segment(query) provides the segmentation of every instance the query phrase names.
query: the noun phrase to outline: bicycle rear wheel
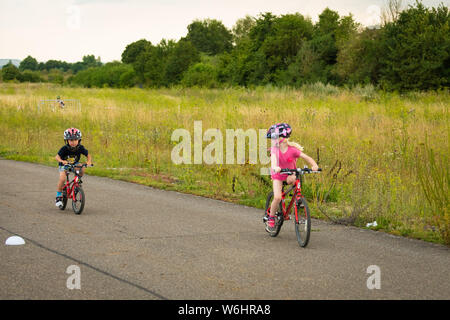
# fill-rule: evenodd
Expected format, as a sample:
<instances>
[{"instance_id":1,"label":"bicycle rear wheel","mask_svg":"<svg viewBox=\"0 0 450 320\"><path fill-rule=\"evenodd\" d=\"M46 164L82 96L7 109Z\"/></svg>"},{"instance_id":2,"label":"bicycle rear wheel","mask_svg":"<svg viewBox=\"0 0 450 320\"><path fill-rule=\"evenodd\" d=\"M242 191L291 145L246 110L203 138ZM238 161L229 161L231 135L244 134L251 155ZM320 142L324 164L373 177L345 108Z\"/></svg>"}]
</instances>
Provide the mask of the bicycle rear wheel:
<instances>
[{"instance_id":1,"label":"bicycle rear wheel","mask_svg":"<svg viewBox=\"0 0 450 320\"><path fill-rule=\"evenodd\" d=\"M310 211L307 203L305 199L301 197L301 199L295 206L295 214L294 221L296 234L298 243L302 247L306 247L308 243L310 238L311 226L311 222Z\"/></svg>"},{"instance_id":2,"label":"bicycle rear wheel","mask_svg":"<svg viewBox=\"0 0 450 320\"><path fill-rule=\"evenodd\" d=\"M279 208L276 214L277 218L275 220L275 225L272 229L267 225L267 221L269 216L268 214L270 210L271 204L273 200L273 192L270 192L267 197L265 209L265 213L263 219L264 222L266 226L266 230L269 234L270 236L275 237L279 234L282 225L284 221L281 202L280 201Z\"/></svg>"},{"instance_id":3,"label":"bicycle rear wheel","mask_svg":"<svg viewBox=\"0 0 450 320\"><path fill-rule=\"evenodd\" d=\"M72 199L72 207L75 214L81 214L84 208L85 202L85 197L83 189L82 190L81 186L77 186L74 188L74 192L75 200Z\"/></svg>"}]
</instances>

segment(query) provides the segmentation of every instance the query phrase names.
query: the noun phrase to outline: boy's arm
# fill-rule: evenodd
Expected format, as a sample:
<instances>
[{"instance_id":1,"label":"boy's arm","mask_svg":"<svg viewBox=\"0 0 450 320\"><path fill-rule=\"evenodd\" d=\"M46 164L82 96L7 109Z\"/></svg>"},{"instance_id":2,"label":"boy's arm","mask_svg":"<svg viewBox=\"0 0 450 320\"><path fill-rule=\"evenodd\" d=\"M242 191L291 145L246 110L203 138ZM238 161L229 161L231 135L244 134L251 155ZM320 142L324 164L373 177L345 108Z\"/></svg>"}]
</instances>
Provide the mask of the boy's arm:
<instances>
[{"instance_id":1,"label":"boy's arm","mask_svg":"<svg viewBox=\"0 0 450 320\"><path fill-rule=\"evenodd\" d=\"M68 164L68 161L61 159L61 158L58 153L55 157L55 159L59 162L60 162L64 164Z\"/></svg>"},{"instance_id":2,"label":"boy's arm","mask_svg":"<svg viewBox=\"0 0 450 320\"><path fill-rule=\"evenodd\" d=\"M310 157L304 153L303 152L300 154L300 158L301 158L307 162L311 167L312 170L316 171L318 170L318 166L316 162Z\"/></svg>"},{"instance_id":3,"label":"boy's arm","mask_svg":"<svg viewBox=\"0 0 450 320\"><path fill-rule=\"evenodd\" d=\"M92 163L92 159L90 154L88 154L87 157L87 164L89 167Z\"/></svg>"}]
</instances>

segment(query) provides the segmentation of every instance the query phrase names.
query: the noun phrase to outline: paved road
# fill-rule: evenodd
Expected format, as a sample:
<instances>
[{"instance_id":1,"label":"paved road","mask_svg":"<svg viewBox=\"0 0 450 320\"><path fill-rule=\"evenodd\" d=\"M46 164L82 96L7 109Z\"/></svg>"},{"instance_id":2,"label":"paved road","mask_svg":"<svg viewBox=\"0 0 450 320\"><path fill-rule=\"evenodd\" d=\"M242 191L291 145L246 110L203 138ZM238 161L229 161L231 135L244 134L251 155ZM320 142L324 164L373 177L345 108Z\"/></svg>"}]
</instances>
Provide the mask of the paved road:
<instances>
[{"instance_id":1,"label":"paved road","mask_svg":"<svg viewBox=\"0 0 450 320\"><path fill-rule=\"evenodd\" d=\"M272 238L264 231L261 220L262 210L175 192L163 191L135 184L87 175L84 180L87 203L82 216L75 215L70 206L63 212L54 206L55 185L58 177L58 169L34 164L4 160L0 160L0 299L287 299L450 299L450 253L447 247L356 228L333 225L323 221L313 220L313 231L311 241L307 248L299 248L292 223L286 223L278 238ZM70 275L65 272L70 265L79 266L81 289L68 290L66 284ZM381 288L369 290L367 286L367 268L372 265L379 266ZM12 235L21 235L27 243L22 246L5 246L5 240Z\"/></svg>"}]
</instances>

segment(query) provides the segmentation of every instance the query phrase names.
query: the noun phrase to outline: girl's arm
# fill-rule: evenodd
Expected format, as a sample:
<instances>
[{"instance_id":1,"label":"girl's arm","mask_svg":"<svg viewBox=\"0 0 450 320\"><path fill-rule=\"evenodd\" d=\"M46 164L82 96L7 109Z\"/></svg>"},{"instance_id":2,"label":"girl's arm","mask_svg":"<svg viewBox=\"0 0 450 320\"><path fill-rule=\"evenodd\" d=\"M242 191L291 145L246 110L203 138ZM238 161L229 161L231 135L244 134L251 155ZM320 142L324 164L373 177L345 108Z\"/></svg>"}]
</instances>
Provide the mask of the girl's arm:
<instances>
[{"instance_id":1,"label":"girl's arm","mask_svg":"<svg viewBox=\"0 0 450 320\"><path fill-rule=\"evenodd\" d=\"M278 165L278 159L276 154L272 154L271 157L271 167L273 171L277 173L281 171L281 169Z\"/></svg>"},{"instance_id":2,"label":"girl's arm","mask_svg":"<svg viewBox=\"0 0 450 320\"><path fill-rule=\"evenodd\" d=\"M316 171L318 170L318 166L316 162L310 157L304 153L302 152L300 156L300 158L301 158L307 162L311 167L312 170Z\"/></svg>"}]
</instances>

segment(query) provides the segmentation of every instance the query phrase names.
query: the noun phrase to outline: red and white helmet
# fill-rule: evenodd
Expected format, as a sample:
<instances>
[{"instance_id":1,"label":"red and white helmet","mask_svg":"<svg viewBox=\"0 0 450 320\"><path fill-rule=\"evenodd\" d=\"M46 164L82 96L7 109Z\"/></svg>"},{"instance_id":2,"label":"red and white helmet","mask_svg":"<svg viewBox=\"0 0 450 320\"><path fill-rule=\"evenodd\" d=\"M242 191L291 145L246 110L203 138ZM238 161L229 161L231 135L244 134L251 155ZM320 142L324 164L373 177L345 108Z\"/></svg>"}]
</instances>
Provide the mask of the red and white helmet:
<instances>
[{"instance_id":1,"label":"red and white helmet","mask_svg":"<svg viewBox=\"0 0 450 320\"><path fill-rule=\"evenodd\" d=\"M64 140L81 140L82 136L81 132L79 129L75 128L69 128L64 131Z\"/></svg>"}]
</instances>

